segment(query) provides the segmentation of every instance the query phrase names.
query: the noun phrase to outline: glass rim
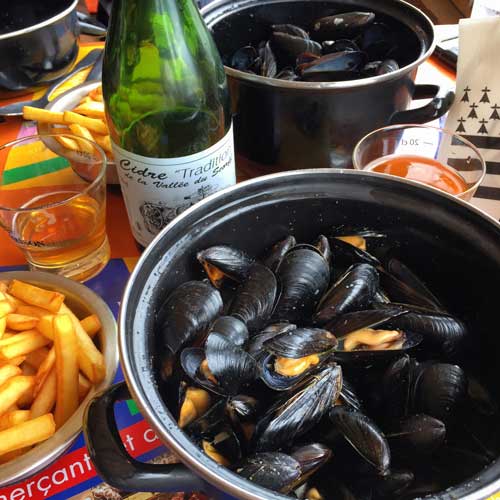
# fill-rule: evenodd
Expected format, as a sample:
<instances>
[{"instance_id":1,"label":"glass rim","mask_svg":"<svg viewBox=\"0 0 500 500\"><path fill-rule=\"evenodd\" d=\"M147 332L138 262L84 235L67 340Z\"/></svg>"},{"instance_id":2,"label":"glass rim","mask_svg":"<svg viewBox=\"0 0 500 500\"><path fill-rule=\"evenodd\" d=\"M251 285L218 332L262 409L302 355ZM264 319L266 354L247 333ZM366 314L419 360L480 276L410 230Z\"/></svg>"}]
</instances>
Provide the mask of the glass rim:
<instances>
[{"instance_id":1,"label":"glass rim","mask_svg":"<svg viewBox=\"0 0 500 500\"><path fill-rule=\"evenodd\" d=\"M363 171L364 169L357 164L356 158L363 143L375 134L399 129L418 128L438 131L447 135L457 137L465 145L474 151L481 163L482 168L480 177L471 187L459 194L452 196L461 197L470 193L474 193L482 182L487 172L486 163L481 153L477 147L462 135L445 128L422 124L410 124L398 124L381 127L370 132L361 138L354 147L352 155L352 162L355 170ZM435 188L437 191L442 192L439 188ZM422 183L415 181L417 184L422 185ZM391 174L381 174L383 175L389 175L395 177ZM380 174L380 172L374 172Z\"/></svg>"},{"instance_id":2,"label":"glass rim","mask_svg":"<svg viewBox=\"0 0 500 500\"><path fill-rule=\"evenodd\" d=\"M41 140L47 148L52 151L42 138L51 137L59 137L63 136L73 139L83 140L92 145L102 158L102 165L98 174L94 180L83 189L77 193L63 200L56 202L39 205L31 207L17 207L19 208L5 207L0 202L0 210L7 212L29 212L33 210L52 208L63 205L83 194L85 194L101 182L106 173L107 163L107 157L105 151L95 142L84 137L73 134L62 132L64 133L53 133L35 134L19 138L4 144L0 144L0 152L5 149L11 147L28 140Z\"/></svg>"}]
</instances>

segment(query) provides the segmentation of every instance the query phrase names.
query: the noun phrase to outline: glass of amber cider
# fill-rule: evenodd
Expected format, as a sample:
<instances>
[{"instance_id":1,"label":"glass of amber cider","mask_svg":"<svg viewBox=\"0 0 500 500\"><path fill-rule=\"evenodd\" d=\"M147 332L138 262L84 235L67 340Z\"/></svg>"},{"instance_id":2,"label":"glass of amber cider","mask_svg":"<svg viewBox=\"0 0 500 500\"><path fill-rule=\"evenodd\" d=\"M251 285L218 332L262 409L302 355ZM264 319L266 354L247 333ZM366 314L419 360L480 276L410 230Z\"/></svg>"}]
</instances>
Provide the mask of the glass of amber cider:
<instances>
[{"instance_id":1,"label":"glass of amber cider","mask_svg":"<svg viewBox=\"0 0 500 500\"><path fill-rule=\"evenodd\" d=\"M440 128L424 125L405 124L385 127L371 132L359 141L353 152L353 164L355 169L370 171L397 176L431 186L452 195L468 201L474 196L486 173L486 164L478 148L468 140L458 134Z\"/></svg>"},{"instance_id":2,"label":"glass of amber cider","mask_svg":"<svg viewBox=\"0 0 500 500\"><path fill-rule=\"evenodd\" d=\"M94 141L73 134L59 133L23 137L0 146L0 226L4 228L27 259L30 269L55 273L80 281L85 281L101 271L110 258L110 249L105 226L106 204L106 154Z\"/></svg>"}]
</instances>

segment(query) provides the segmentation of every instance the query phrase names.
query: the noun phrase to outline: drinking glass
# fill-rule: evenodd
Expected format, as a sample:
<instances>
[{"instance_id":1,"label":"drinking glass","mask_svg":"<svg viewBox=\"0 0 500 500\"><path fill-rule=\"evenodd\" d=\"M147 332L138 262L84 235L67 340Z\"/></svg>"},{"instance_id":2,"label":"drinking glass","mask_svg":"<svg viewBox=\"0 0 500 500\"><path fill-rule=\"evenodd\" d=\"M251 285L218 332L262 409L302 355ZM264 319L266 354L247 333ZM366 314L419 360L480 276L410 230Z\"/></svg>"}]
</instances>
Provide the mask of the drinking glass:
<instances>
[{"instance_id":1,"label":"drinking glass","mask_svg":"<svg viewBox=\"0 0 500 500\"><path fill-rule=\"evenodd\" d=\"M472 198L484 178L486 171L486 164L479 150L469 141L457 134L440 128L424 125L403 124L385 127L369 133L358 142L353 152L353 164L355 169L366 170L395 175L426 184L468 201Z\"/></svg>"},{"instance_id":2,"label":"drinking glass","mask_svg":"<svg viewBox=\"0 0 500 500\"><path fill-rule=\"evenodd\" d=\"M24 254L31 269L55 273L83 282L95 275L109 262L110 250L105 225L106 199L106 156L103 150L92 141L72 134L61 133L27 136L0 146L0 223Z\"/></svg>"}]
</instances>

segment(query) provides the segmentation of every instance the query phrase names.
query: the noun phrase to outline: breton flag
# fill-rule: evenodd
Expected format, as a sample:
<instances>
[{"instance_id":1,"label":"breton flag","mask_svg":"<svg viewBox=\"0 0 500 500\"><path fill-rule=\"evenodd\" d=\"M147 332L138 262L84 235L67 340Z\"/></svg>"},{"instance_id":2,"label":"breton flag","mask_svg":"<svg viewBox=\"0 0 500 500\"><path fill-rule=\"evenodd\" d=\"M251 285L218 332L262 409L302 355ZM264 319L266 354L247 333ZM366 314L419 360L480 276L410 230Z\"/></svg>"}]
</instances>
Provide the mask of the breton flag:
<instances>
[{"instance_id":1,"label":"breton flag","mask_svg":"<svg viewBox=\"0 0 500 500\"><path fill-rule=\"evenodd\" d=\"M500 45L500 16L480 19L461 19L459 27L459 55L457 65L457 77L456 98L447 118L445 128L450 131L458 133L478 148L486 163L487 172L471 203L495 218L500 220L500 69L498 49ZM467 156L464 149L464 158L448 158L448 164L453 167L458 162L463 166Z\"/></svg>"}]
</instances>

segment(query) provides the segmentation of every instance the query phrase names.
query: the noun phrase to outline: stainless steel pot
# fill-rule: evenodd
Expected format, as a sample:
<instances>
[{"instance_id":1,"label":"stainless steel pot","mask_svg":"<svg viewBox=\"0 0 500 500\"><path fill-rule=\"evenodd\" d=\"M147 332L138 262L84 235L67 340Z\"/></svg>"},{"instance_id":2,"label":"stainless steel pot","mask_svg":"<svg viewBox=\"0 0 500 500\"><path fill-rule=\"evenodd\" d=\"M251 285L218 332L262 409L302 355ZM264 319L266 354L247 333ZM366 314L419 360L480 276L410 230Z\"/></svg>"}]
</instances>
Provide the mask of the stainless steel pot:
<instances>
[{"instance_id":1,"label":"stainless steel pot","mask_svg":"<svg viewBox=\"0 0 500 500\"><path fill-rule=\"evenodd\" d=\"M119 325L119 340L122 366L127 384L115 386L92 401L88 408L84 428L86 441L93 463L102 478L116 488L126 491L206 491L217 499L227 494L246 500L288 499L247 481L211 460L180 429L163 401L158 385L156 363L159 350L155 342L155 311L165 295L184 281L203 277L195 255L199 249L222 243L237 246L256 256L291 231L299 241L310 241L333 226L368 227L388 233L404 259L453 310L458 310L475 335L466 357L496 396L500 396L500 384L496 370L500 353L500 338L498 334L498 294L487 291L500 289L500 224L469 204L433 189L409 181L383 175L358 171L324 169L298 171L268 176L245 182L215 194L186 211L162 231L144 252L127 285L121 306ZM179 457L183 464L162 466L138 463L128 455L119 437L114 418L113 405L119 398L135 398L142 414L165 444ZM459 498L474 500L485 498L500 489L500 463L496 461L475 477L432 498L436 500Z\"/></svg>"},{"instance_id":2,"label":"stainless steel pot","mask_svg":"<svg viewBox=\"0 0 500 500\"><path fill-rule=\"evenodd\" d=\"M370 0L219 0L209 4L202 9L203 16L212 33L222 57L226 60L239 48L250 43L257 46L258 42L269 37L269 28L271 24L292 23L305 27L312 26L314 20L328 13L361 10L373 11L396 31L400 50L398 60L406 62L400 70L390 74L364 79L340 82L295 82L266 78L226 67L234 117L235 146L238 153L251 160L268 166L267 172L297 168L350 167L352 150L359 139L371 131L386 125L398 123L424 123L443 115L451 106L454 96L453 92L446 90L442 91L435 85L414 85L417 68L434 52L435 36L432 22L418 9L401 0L387 0L383 2ZM431 98L432 102L419 109L408 111L412 99Z\"/></svg>"},{"instance_id":3,"label":"stainless steel pot","mask_svg":"<svg viewBox=\"0 0 500 500\"><path fill-rule=\"evenodd\" d=\"M0 97L9 97L26 92L33 87L53 82L64 74L76 58L78 51L78 38L79 32L76 11L78 0L52 0L48 2L36 0L14 0L3 4L0 14Z\"/></svg>"}]
</instances>

